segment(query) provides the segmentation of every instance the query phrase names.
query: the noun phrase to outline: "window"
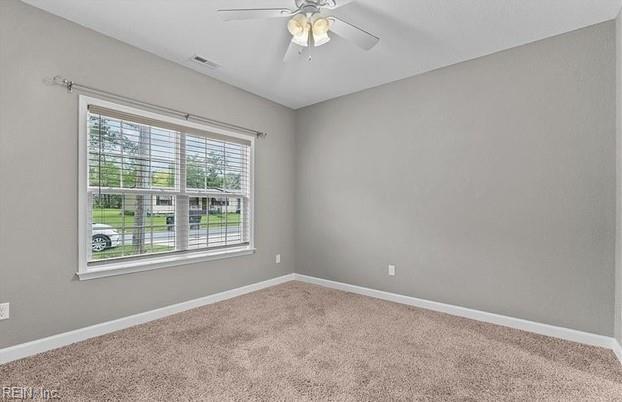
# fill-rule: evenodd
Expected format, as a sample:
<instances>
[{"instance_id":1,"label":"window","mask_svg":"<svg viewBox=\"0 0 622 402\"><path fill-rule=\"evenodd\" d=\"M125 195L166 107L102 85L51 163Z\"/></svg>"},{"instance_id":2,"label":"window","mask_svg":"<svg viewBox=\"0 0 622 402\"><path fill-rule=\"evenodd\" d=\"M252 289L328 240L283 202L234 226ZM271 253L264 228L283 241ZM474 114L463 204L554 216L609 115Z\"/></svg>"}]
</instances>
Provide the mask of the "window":
<instances>
[{"instance_id":1,"label":"window","mask_svg":"<svg viewBox=\"0 0 622 402\"><path fill-rule=\"evenodd\" d=\"M81 165L81 238L79 275L87 277L94 272L122 269L140 270L144 267L165 266L200 258L220 257L247 253L252 250L252 161L254 138L82 96L80 100L81 118L81 151L84 155Z\"/></svg>"},{"instance_id":2,"label":"window","mask_svg":"<svg viewBox=\"0 0 622 402\"><path fill-rule=\"evenodd\" d=\"M172 206L173 198L172 196L155 196L156 198L156 206Z\"/></svg>"}]
</instances>

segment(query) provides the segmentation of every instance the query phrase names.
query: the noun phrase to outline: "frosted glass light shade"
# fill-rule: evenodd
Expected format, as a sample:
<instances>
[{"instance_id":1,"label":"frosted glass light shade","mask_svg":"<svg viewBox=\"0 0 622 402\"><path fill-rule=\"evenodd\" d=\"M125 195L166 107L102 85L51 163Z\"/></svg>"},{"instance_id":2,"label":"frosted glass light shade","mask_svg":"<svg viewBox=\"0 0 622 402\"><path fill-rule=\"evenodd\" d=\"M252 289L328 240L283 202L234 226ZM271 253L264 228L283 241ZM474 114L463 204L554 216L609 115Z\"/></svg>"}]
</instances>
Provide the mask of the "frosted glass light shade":
<instances>
[{"instance_id":1,"label":"frosted glass light shade","mask_svg":"<svg viewBox=\"0 0 622 402\"><path fill-rule=\"evenodd\" d=\"M305 15L301 14L298 14L289 20L288 25L288 30L292 36L297 36L302 34L307 28L308 21Z\"/></svg>"},{"instance_id":2,"label":"frosted glass light shade","mask_svg":"<svg viewBox=\"0 0 622 402\"><path fill-rule=\"evenodd\" d=\"M329 26L329 21L325 18L318 18L313 24L312 30L314 42L314 46L320 46L330 41L330 37L328 36Z\"/></svg>"},{"instance_id":3,"label":"frosted glass light shade","mask_svg":"<svg viewBox=\"0 0 622 402\"><path fill-rule=\"evenodd\" d=\"M306 47L308 46L310 25L306 16L302 14L298 14L291 19L288 23L288 30L292 36L292 42L300 46Z\"/></svg>"}]
</instances>

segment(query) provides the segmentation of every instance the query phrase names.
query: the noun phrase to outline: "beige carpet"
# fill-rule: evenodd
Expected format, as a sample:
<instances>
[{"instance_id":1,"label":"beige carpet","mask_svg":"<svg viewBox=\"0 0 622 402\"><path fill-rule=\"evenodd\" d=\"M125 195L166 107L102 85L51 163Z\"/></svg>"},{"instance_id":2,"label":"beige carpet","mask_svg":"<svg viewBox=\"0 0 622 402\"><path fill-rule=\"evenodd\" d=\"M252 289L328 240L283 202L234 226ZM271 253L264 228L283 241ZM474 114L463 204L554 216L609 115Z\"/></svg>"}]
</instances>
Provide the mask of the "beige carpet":
<instances>
[{"instance_id":1,"label":"beige carpet","mask_svg":"<svg viewBox=\"0 0 622 402\"><path fill-rule=\"evenodd\" d=\"M622 400L622 368L611 351L578 344L297 282L282 285L190 311L5 365L0 367L0 386L13 385L57 389L63 399L76 400L415 400Z\"/></svg>"}]
</instances>

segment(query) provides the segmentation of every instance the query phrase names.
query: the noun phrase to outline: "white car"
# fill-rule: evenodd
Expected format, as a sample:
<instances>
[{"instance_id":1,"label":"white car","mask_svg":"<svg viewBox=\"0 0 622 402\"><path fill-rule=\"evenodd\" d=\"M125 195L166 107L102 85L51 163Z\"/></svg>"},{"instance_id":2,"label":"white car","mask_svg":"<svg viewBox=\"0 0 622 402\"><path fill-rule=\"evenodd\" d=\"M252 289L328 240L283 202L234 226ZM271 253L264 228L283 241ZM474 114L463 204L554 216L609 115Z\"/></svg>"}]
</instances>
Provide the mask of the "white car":
<instances>
[{"instance_id":1,"label":"white car","mask_svg":"<svg viewBox=\"0 0 622 402\"><path fill-rule=\"evenodd\" d=\"M111 226L104 224L92 224L92 252L100 252L106 249L116 247L120 245L120 236L118 232Z\"/></svg>"}]
</instances>

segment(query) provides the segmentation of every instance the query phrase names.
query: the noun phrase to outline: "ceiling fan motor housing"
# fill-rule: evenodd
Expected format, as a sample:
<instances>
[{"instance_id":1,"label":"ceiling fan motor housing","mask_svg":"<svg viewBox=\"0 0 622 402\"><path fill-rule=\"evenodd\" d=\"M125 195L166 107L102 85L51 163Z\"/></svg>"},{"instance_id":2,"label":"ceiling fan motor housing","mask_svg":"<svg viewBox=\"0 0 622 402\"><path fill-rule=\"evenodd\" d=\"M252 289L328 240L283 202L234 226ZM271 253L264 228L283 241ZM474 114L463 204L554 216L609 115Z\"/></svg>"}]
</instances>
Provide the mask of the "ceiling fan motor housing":
<instances>
[{"instance_id":1,"label":"ceiling fan motor housing","mask_svg":"<svg viewBox=\"0 0 622 402\"><path fill-rule=\"evenodd\" d=\"M298 11L307 14L314 14L319 13L322 7L334 7L336 4L335 0L295 0L296 6Z\"/></svg>"}]
</instances>

